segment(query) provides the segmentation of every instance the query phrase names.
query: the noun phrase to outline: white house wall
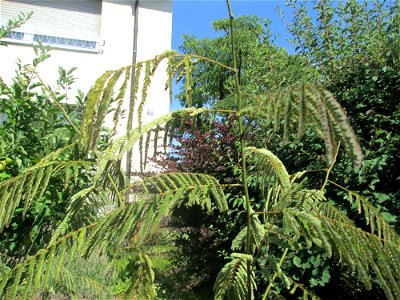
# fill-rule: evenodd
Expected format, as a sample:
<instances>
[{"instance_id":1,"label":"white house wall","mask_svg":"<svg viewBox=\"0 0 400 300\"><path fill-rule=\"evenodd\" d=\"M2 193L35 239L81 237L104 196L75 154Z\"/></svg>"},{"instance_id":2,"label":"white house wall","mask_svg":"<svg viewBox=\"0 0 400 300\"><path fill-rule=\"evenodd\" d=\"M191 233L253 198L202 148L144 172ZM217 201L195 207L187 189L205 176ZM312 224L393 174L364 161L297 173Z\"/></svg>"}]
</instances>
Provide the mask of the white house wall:
<instances>
[{"instance_id":1,"label":"white house wall","mask_svg":"<svg viewBox=\"0 0 400 300\"><path fill-rule=\"evenodd\" d=\"M79 78L73 87L87 92L96 79L106 70L114 69L131 64L133 55L134 9L135 0L103 0L101 20L100 41L104 42L104 46L99 46L103 53L88 52L67 49L53 48L50 53L52 57L39 66L38 72L47 84L54 85L58 76L58 65L67 69L78 67L75 75ZM149 59L162 52L171 48L172 22L172 0L155 1L151 0L141 0L139 4L137 61ZM35 55L29 44L18 44L9 42L7 47L0 46L0 75L4 81L10 83L15 73L17 57L24 63L30 63ZM157 72L149 92L149 106L153 112L153 117L167 113L169 108L168 99L168 92L164 90L166 75L162 72Z\"/></svg>"},{"instance_id":2,"label":"white house wall","mask_svg":"<svg viewBox=\"0 0 400 300\"><path fill-rule=\"evenodd\" d=\"M58 65L67 69L78 67L74 74L79 78L73 86L74 90L80 89L86 93L95 81L104 71L132 64L134 37L134 12L135 0L102 0L102 8L100 33L101 53L89 52L59 48L53 48L50 53L52 57L44 62L38 69L40 75L44 81L52 86L58 77ZM147 60L162 52L171 48L172 24L172 0L155 1L151 0L139 0L137 55L137 61ZM145 122L169 112L169 93L165 89L166 76L164 63L157 71L148 92L148 103L145 107L143 121ZM34 56L33 49L27 44L9 43L7 47L0 46L0 77L6 82L10 83L16 68L15 63L18 57L24 63L31 63ZM121 129L125 129L125 121L119 125ZM57 0L44 0L48 2ZM73 102L73 98L68 101Z\"/></svg>"},{"instance_id":3,"label":"white house wall","mask_svg":"<svg viewBox=\"0 0 400 300\"><path fill-rule=\"evenodd\" d=\"M171 48L172 24L172 15L171 13L172 5L171 1L142 1L140 5L138 22L139 20L138 45L137 61L143 61L152 58L166 50ZM169 96L169 92L164 90L167 77L165 72L166 68L166 62L164 61L157 70L150 90L148 94L148 103L145 108L144 120L160 116L169 111L169 100L165 101ZM168 44L169 48L164 47Z\"/></svg>"}]
</instances>

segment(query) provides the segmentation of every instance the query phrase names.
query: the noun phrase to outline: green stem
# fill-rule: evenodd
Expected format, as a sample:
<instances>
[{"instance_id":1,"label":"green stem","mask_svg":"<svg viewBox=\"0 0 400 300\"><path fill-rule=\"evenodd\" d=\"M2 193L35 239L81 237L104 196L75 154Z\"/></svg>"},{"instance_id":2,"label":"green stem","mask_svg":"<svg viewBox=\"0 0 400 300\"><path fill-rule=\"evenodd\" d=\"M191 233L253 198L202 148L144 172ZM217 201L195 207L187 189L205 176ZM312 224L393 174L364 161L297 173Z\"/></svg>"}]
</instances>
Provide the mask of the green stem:
<instances>
[{"instance_id":1,"label":"green stem","mask_svg":"<svg viewBox=\"0 0 400 300\"><path fill-rule=\"evenodd\" d=\"M284 214L280 211L268 211L264 212L255 212L251 213L251 216L256 215L277 215Z\"/></svg>"},{"instance_id":2,"label":"green stem","mask_svg":"<svg viewBox=\"0 0 400 300\"><path fill-rule=\"evenodd\" d=\"M57 97L55 96L53 91L48 87L35 70L31 69L30 71L36 76L41 83L42 85L49 94L52 99L56 105L61 111L62 112L64 117L67 121L78 134L80 133L79 129L76 126L72 120L70 119L68 114L64 108L57 99Z\"/></svg>"},{"instance_id":3,"label":"green stem","mask_svg":"<svg viewBox=\"0 0 400 300\"><path fill-rule=\"evenodd\" d=\"M236 68L232 68L219 62L209 58L193 54L190 54L190 57L197 58L202 60L207 61L220 66L224 68L234 72L234 73L238 73L237 69Z\"/></svg>"},{"instance_id":4,"label":"green stem","mask_svg":"<svg viewBox=\"0 0 400 300\"><path fill-rule=\"evenodd\" d=\"M272 287L272 285L278 275L279 271L286 256L288 251L288 248L285 248L285 249L277 266L277 270L274 274L268 285L264 294L262 300L266 300L267 296L269 292Z\"/></svg>"},{"instance_id":5,"label":"green stem","mask_svg":"<svg viewBox=\"0 0 400 300\"><path fill-rule=\"evenodd\" d=\"M339 141L335 155L333 159L332 163L328 169L326 174L325 179L322 186L320 190L323 191L328 181L329 177L330 174L336 161L340 146L340 142Z\"/></svg>"},{"instance_id":6,"label":"green stem","mask_svg":"<svg viewBox=\"0 0 400 300\"><path fill-rule=\"evenodd\" d=\"M247 173L246 158L244 150L245 149L244 132L242 117L240 115L238 119L240 142L240 153L242 165L242 175L243 187L245 196L247 216L247 233L245 249L246 254L250 254L251 250L250 243L251 231L251 206L248 188L247 179ZM234 75L236 91L237 103L237 110L240 111L242 105L240 83L239 77L239 73L237 67L236 54L234 32L234 27L233 23L234 19L230 3L230 0L226 0L227 5L229 14L230 24L230 29L231 47L233 63L233 68L235 71ZM251 263L249 260L247 263L247 299L250 300L251 298Z\"/></svg>"},{"instance_id":7,"label":"green stem","mask_svg":"<svg viewBox=\"0 0 400 300\"><path fill-rule=\"evenodd\" d=\"M210 112L221 113L233 114L237 114L239 113L235 110L221 109L211 109L207 110Z\"/></svg>"},{"instance_id":8,"label":"green stem","mask_svg":"<svg viewBox=\"0 0 400 300\"><path fill-rule=\"evenodd\" d=\"M120 192L117 187L115 182L109 172L107 172L107 176L111 183L117 196L119 203L119 207L124 207L125 205L124 199L123 198Z\"/></svg>"}]
</instances>

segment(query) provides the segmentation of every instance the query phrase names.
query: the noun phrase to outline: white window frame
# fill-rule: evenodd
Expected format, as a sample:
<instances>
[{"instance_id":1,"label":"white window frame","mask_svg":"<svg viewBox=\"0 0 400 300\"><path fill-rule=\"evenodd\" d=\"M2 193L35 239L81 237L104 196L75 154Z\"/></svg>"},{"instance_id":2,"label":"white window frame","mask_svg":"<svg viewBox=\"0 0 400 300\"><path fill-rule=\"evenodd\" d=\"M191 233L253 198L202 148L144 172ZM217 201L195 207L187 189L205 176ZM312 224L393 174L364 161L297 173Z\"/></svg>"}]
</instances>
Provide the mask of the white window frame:
<instances>
[{"instance_id":1,"label":"white window frame","mask_svg":"<svg viewBox=\"0 0 400 300\"><path fill-rule=\"evenodd\" d=\"M39 41L54 48L87 52L102 53L102 48L104 41L100 40L101 10L102 0L91 0L92 4L97 11L93 13L83 12L79 11L80 5L88 11L91 7L87 8L89 2L86 0L0 0L0 14L1 24L3 25L8 21L4 18L11 18L15 16L19 13L21 8L34 12L37 8L37 16L34 20L34 16L19 28L12 31L3 41L10 44L21 44L28 45ZM60 22L56 24L55 29L50 25L52 21L51 15L47 20L46 16L51 14L53 9L55 15L67 15L71 20L69 24L74 23L71 27L67 27L68 19ZM79 28L85 28L85 22L91 29L80 32ZM57 1L62 7L57 9ZM74 8L68 10L68 5ZM79 19L78 23L73 21ZM72 33L68 32L72 29Z\"/></svg>"}]
</instances>

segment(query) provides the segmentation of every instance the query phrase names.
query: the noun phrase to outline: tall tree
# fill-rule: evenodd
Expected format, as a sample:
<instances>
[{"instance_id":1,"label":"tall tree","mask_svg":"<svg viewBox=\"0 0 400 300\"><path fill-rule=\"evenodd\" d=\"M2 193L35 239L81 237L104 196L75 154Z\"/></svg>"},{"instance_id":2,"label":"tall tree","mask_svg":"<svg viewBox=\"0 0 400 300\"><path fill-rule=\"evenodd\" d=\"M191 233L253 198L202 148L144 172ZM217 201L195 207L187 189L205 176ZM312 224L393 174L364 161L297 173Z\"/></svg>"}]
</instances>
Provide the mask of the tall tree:
<instances>
[{"instance_id":1,"label":"tall tree","mask_svg":"<svg viewBox=\"0 0 400 300\"><path fill-rule=\"evenodd\" d=\"M268 28L270 21L253 15L251 16L239 16L234 22L236 33L237 49L236 58L238 62L239 78L244 93L262 93L270 91L278 87L286 87L298 82L308 81L312 77L313 69L308 67L305 60L297 56L288 54L286 50L273 44L273 39ZM224 99L234 91L234 78L231 71L218 64L210 64L200 61L193 66L193 103L198 106L215 103L216 101ZM222 19L213 22L213 29L221 35L215 38L207 38L199 39L194 36L188 35L183 35L183 42L180 48L183 53L192 54L207 57L227 66L232 65L232 56L230 52L229 19ZM182 92L178 97L182 100L184 96Z\"/></svg>"},{"instance_id":2,"label":"tall tree","mask_svg":"<svg viewBox=\"0 0 400 300\"><path fill-rule=\"evenodd\" d=\"M400 206L397 200L400 195L399 183L400 178L399 163L400 132L399 119L400 113L399 98L400 66L399 62L400 54L400 1L351 1L339 2L324 0L310 3L299 1L287 1L288 5L293 8L293 21L288 28L294 37L293 41L301 55L318 70L319 81L331 91L346 110L363 147L365 158L360 172L356 176L348 167L348 162L342 160L334 173L335 179L370 197L375 204L383 210L388 221L399 224Z\"/></svg>"}]
</instances>

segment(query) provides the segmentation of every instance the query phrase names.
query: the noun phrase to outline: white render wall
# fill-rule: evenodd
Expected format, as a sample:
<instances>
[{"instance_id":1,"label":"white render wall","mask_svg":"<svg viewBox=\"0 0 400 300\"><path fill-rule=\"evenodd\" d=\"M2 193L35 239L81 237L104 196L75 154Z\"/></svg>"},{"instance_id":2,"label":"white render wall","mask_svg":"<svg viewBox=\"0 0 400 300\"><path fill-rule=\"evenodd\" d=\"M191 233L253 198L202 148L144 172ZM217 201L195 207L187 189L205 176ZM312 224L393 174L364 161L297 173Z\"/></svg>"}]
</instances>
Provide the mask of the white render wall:
<instances>
[{"instance_id":1,"label":"white render wall","mask_svg":"<svg viewBox=\"0 0 400 300\"><path fill-rule=\"evenodd\" d=\"M73 86L73 90L81 89L86 94L98 77L107 70L120 68L131 64L133 59L134 29L134 18L135 0L102 0L102 7L100 37L100 41L104 41L104 46L101 47L103 53L88 52L58 48L53 48L50 53L51 57L39 66L38 70L40 75L45 82L51 86L55 86L58 75L58 65L68 70L73 67L78 67L74 74L78 79ZM172 30L172 0L139 0L138 25L137 62L149 59L171 48ZM148 91L147 103L143 109L143 124L151 120L169 112L169 91L164 90L167 79L165 61L157 70ZM24 63L31 63L34 56L34 51L28 44L9 43L7 47L0 46L0 77L6 82L10 83L16 68L15 61L19 58ZM123 118L118 126L118 135L125 134L127 118ZM139 161L139 155L133 155L133 171L138 171ZM123 109L127 110L129 101L129 93L127 93ZM112 128L112 115L105 119L107 124ZM73 103L75 98L73 91L69 97L68 103ZM137 146L133 153L138 151Z\"/></svg>"},{"instance_id":2,"label":"white render wall","mask_svg":"<svg viewBox=\"0 0 400 300\"><path fill-rule=\"evenodd\" d=\"M134 10L135 0L102 0L102 8L100 38L105 43L101 48L103 53L97 53L58 48L53 48L50 53L51 57L39 66L38 70L40 75L47 84L54 86L58 75L58 65L67 69L78 67L74 74L79 78L73 86L73 90L80 89L86 93L98 77L105 71L111 69L117 69L132 63L134 34ZM140 0L138 18L138 38L137 61L147 60L162 52L171 48L172 24L172 0ZM154 78L148 94L148 103L145 108L144 122L155 117L165 114L169 111L169 100L168 91L165 91L165 83L167 79L165 72L165 67L161 66ZM27 44L18 44L9 42L7 47L0 46L0 77L9 84L15 72L17 58L21 59L22 63L30 63L34 56L33 49ZM73 102L73 94L70 101Z\"/></svg>"},{"instance_id":3,"label":"white render wall","mask_svg":"<svg viewBox=\"0 0 400 300\"><path fill-rule=\"evenodd\" d=\"M138 48L137 61L143 61L152 58L168 49L171 49L172 33L172 1L154 1L153 0L140 2L139 17ZM145 122L156 117L161 116L169 111L169 92L165 90L165 84L167 80L166 69L167 65L165 60L159 66L152 81L152 85L148 93L148 101L144 109L143 121Z\"/></svg>"}]
</instances>

